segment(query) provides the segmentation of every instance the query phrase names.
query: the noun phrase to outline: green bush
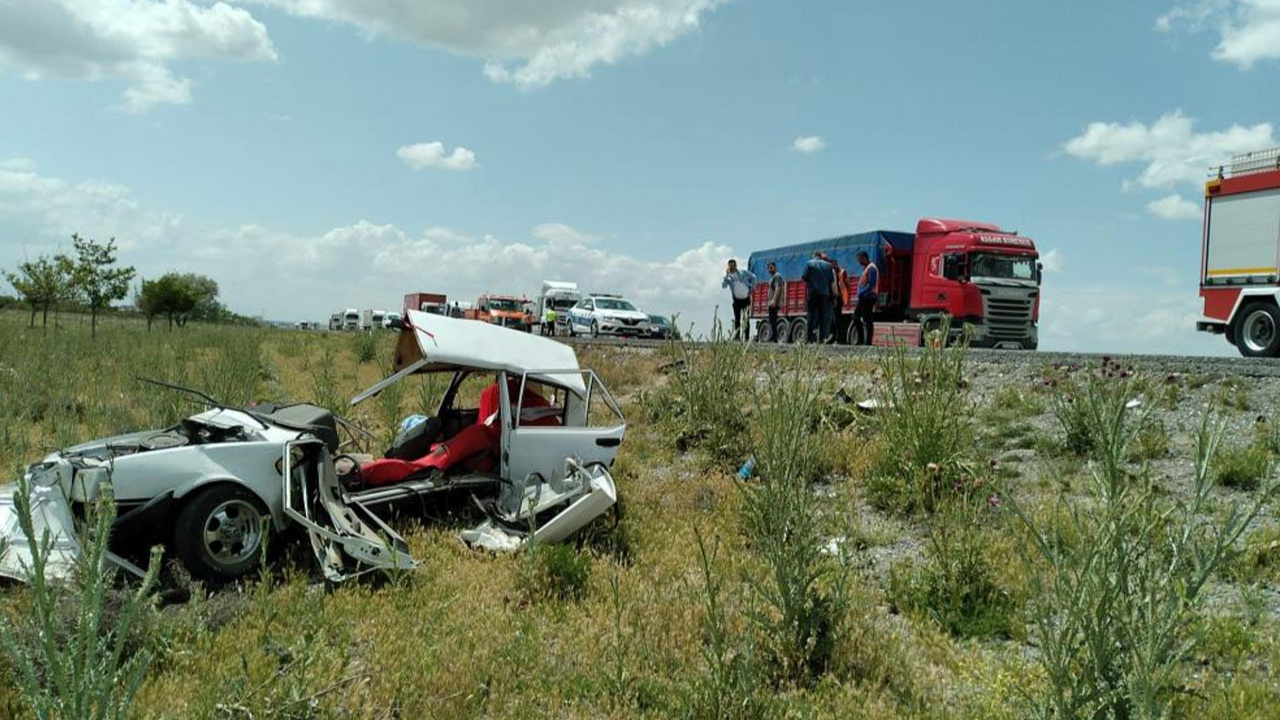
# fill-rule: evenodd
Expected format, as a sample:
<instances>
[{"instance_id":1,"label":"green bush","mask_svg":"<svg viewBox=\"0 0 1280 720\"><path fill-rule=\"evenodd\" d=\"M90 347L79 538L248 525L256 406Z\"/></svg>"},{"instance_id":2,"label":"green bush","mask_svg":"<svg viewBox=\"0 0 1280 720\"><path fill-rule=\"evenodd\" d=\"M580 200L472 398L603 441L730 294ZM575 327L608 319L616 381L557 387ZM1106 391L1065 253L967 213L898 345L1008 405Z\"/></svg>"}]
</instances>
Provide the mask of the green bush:
<instances>
[{"instance_id":1,"label":"green bush","mask_svg":"<svg viewBox=\"0 0 1280 720\"><path fill-rule=\"evenodd\" d=\"M363 332L357 332L352 342L353 351L357 361L362 364L374 362L377 357L378 345L378 337L373 331L365 331Z\"/></svg>"},{"instance_id":2,"label":"green bush","mask_svg":"<svg viewBox=\"0 0 1280 720\"><path fill-rule=\"evenodd\" d=\"M880 428L883 452L866 486L870 502L879 508L907 512L932 509L939 494L961 476L960 465L970 452L974 438L973 405L965 390L965 364L968 347L962 343L949 348L929 347L913 357L900 349L887 358L882 366L884 376L877 397L879 408L875 416Z\"/></svg>"},{"instance_id":3,"label":"green bush","mask_svg":"<svg viewBox=\"0 0 1280 720\"><path fill-rule=\"evenodd\" d=\"M1041 718L1166 718L1190 671L1188 661L1198 644L1193 621L1202 606L1205 583L1232 558L1237 540L1263 509L1271 489L1246 509L1234 504L1224 516L1210 511L1214 463L1223 433L1207 419L1200 436L1193 490L1189 499L1170 498L1156 491L1143 471L1131 472L1125 465L1145 416L1125 406L1130 388L1107 377L1095 377L1077 397L1093 456L1087 502L1074 503L1062 498L1059 522L1065 521L1076 541L1071 547L1056 541L1061 530L1046 526L1010 502L1032 537L1026 561L1037 601L1032 604L1031 635L1038 652L1034 658L1044 677L1043 692L1032 699L1032 713Z\"/></svg>"},{"instance_id":4,"label":"green bush","mask_svg":"<svg viewBox=\"0 0 1280 720\"><path fill-rule=\"evenodd\" d=\"M830 668L841 624L846 616L845 570L827 553L818 500L809 485L816 473L819 454L812 422L820 390L814 370L816 354L804 350L770 368L760 407L754 418L758 479L744 486L744 524L752 550L763 563L763 574L750 580L762 611L756 615L756 626L762 637L762 650L771 667L774 680L782 686L810 686Z\"/></svg>"},{"instance_id":5,"label":"green bush","mask_svg":"<svg viewBox=\"0 0 1280 720\"><path fill-rule=\"evenodd\" d=\"M910 571L895 570L891 578L891 588L896 604L904 609L930 618L949 634L963 638L998 636L1011 637L1015 631L1020 602L997 581L1001 572L992 549L998 538L989 527L998 508L997 500L978 500L966 492L944 501L930 517L924 563Z\"/></svg>"},{"instance_id":6,"label":"green bush","mask_svg":"<svg viewBox=\"0 0 1280 720\"><path fill-rule=\"evenodd\" d=\"M558 600L580 600L587 594L592 564L590 554L579 552L572 544L530 544L528 550L529 556L522 582L525 592L534 598Z\"/></svg>"},{"instance_id":7,"label":"green bush","mask_svg":"<svg viewBox=\"0 0 1280 720\"><path fill-rule=\"evenodd\" d=\"M746 362L749 345L718 338L700 347L688 342L673 342L675 357L670 385L663 391L647 395L645 402L650 417L672 430L674 443L680 451L700 449L717 465L728 467L741 462L748 451L748 419L744 412L751 394L746 371Z\"/></svg>"},{"instance_id":8,"label":"green bush","mask_svg":"<svg viewBox=\"0 0 1280 720\"><path fill-rule=\"evenodd\" d=\"M83 530L81 554L71 581L63 586L45 575L54 540L46 533L40 538L34 532L29 484L23 479L15 493L16 512L33 557L27 589L31 609L12 621L0 613L0 646L29 709L38 718L50 720L111 720L127 717L133 700L147 673L152 655L141 640L152 606L150 597L159 569L160 549L153 550L148 573L132 593L116 594L117 567L106 558L108 535L116 514L109 488L104 488Z\"/></svg>"},{"instance_id":9,"label":"green bush","mask_svg":"<svg viewBox=\"0 0 1280 720\"><path fill-rule=\"evenodd\" d=\"M1218 484L1230 488L1247 491L1256 490L1264 478L1270 474L1273 464L1271 450L1263 443L1256 440L1248 444L1231 446L1223 449L1219 454L1215 467L1215 479Z\"/></svg>"}]
</instances>

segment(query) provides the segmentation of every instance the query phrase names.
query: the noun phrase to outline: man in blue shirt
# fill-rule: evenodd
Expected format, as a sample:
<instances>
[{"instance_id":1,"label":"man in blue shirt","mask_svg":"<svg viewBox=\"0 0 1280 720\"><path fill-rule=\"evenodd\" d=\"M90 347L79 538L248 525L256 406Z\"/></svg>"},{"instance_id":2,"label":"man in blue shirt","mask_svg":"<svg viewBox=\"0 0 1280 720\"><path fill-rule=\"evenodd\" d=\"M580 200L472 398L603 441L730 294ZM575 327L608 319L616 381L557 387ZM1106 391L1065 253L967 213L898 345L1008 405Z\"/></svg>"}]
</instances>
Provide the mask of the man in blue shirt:
<instances>
[{"instance_id":1,"label":"man in blue shirt","mask_svg":"<svg viewBox=\"0 0 1280 720\"><path fill-rule=\"evenodd\" d=\"M820 342L830 342L832 331L831 325L833 308L831 299L835 286L835 275L832 266L821 257L821 251L816 251L802 273L801 278L806 284L807 292L807 315L809 338Z\"/></svg>"},{"instance_id":2,"label":"man in blue shirt","mask_svg":"<svg viewBox=\"0 0 1280 720\"><path fill-rule=\"evenodd\" d=\"M878 290L879 270L870 260L869 255L865 252L858 252L857 259L862 268L857 287L857 301L853 320L855 331L855 344L862 345L871 345L873 341L874 324L872 316L878 299Z\"/></svg>"}]
</instances>

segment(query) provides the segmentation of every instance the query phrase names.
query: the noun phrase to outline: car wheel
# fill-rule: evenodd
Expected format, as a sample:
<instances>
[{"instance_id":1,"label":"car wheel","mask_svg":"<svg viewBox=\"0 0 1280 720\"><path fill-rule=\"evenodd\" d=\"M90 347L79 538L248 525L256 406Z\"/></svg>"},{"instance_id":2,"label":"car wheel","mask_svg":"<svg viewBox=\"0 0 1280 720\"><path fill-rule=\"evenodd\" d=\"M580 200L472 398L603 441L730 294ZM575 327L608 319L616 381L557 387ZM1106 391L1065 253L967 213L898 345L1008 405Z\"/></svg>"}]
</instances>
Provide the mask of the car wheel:
<instances>
[{"instance_id":1,"label":"car wheel","mask_svg":"<svg viewBox=\"0 0 1280 720\"><path fill-rule=\"evenodd\" d=\"M270 517L259 498L245 487L234 484L219 484L200 490L187 500L179 512L175 521L173 545L178 556L192 575L205 581L226 582L240 578L258 566L270 525Z\"/></svg>"},{"instance_id":2,"label":"car wheel","mask_svg":"<svg viewBox=\"0 0 1280 720\"><path fill-rule=\"evenodd\" d=\"M790 331L790 344L804 344L808 342L808 336L809 332L807 320L802 318L798 318L792 321Z\"/></svg>"},{"instance_id":3,"label":"car wheel","mask_svg":"<svg viewBox=\"0 0 1280 720\"><path fill-rule=\"evenodd\" d=\"M1275 357L1280 349L1280 309L1270 303L1255 303L1244 308L1241 312L1239 323L1235 333L1238 349L1244 357Z\"/></svg>"},{"instance_id":4,"label":"car wheel","mask_svg":"<svg viewBox=\"0 0 1280 720\"><path fill-rule=\"evenodd\" d=\"M592 338L599 338L599 327L597 321L593 320L590 329L590 333Z\"/></svg>"}]
</instances>

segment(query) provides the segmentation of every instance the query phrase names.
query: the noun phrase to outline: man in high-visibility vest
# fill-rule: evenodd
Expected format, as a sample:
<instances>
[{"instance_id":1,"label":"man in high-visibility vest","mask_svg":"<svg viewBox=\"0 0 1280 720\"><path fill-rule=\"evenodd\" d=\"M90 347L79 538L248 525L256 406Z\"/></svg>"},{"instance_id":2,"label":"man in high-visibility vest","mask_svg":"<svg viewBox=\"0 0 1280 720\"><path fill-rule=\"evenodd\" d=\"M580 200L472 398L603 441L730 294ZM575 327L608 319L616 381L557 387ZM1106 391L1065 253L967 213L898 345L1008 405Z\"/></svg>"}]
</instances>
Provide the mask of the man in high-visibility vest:
<instances>
[{"instance_id":1,"label":"man in high-visibility vest","mask_svg":"<svg viewBox=\"0 0 1280 720\"><path fill-rule=\"evenodd\" d=\"M878 298L879 269L870 261L869 255L865 252L858 252L857 259L862 268L857 285L857 303L855 309L853 321L855 330L854 335L854 344L869 345L873 343L874 331L873 314Z\"/></svg>"}]
</instances>

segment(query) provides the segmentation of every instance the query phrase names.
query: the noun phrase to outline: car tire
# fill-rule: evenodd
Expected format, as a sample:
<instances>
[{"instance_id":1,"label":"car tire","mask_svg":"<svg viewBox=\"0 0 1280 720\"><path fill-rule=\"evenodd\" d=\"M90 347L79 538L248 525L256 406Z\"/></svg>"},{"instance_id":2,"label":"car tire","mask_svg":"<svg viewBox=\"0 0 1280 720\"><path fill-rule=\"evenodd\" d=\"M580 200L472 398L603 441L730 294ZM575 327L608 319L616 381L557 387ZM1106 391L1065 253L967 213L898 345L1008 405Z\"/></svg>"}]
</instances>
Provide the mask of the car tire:
<instances>
[{"instance_id":1,"label":"car tire","mask_svg":"<svg viewBox=\"0 0 1280 720\"><path fill-rule=\"evenodd\" d=\"M789 334L790 344L807 344L809 340L809 330L807 320L802 318L798 318L792 321Z\"/></svg>"},{"instance_id":2,"label":"car tire","mask_svg":"<svg viewBox=\"0 0 1280 720\"><path fill-rule=\"evenodd\" d=\"M176 554L190 573L196 578L213 583L226 583L242 577L258 567L271 525L271 518L259 497L243 485L223 483L198 490L186 500L175 519L173 543Z\"/></svg>"},{"instance_id":3,"label":"car tire","mask_svg":"<svg viewBox=\"0 0 1280 720\"><path fill-rule=\"evenodd\" d=\"M590 330L590 334L592 338L599 338L599 331L598 321L593 320L591 324Z\"/></svg>"},{"instance_id":4,"label":"car tire","mask_svg":"<svg viewBox=\"0 0 1280 720\"><path fill-rule=\"evenodd\" d=\"M1254 303L1243 308L1240 312L1238 323L1234 333L1238 349L1244 357L1274 357L1280 354L1280 308L1270 303Z\"/></svg>"}]
</instances>

